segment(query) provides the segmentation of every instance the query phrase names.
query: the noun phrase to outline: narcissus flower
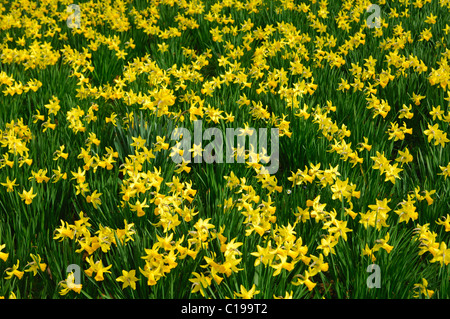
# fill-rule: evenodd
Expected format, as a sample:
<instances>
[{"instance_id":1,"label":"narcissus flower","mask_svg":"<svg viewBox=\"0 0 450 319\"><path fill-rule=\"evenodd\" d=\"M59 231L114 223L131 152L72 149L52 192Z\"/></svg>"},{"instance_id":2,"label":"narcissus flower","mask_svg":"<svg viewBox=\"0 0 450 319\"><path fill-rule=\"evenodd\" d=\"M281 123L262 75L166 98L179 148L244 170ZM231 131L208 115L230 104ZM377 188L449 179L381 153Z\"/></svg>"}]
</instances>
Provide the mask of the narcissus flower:
<instances>
[{"instance_id":1,"label":"narcissus flower","mask_svg":"<svg viewBox=\"0 0 450 319\"><path fill-rule=\"evenodd\" d=\"M41 263L41 257L38 255L30 254L30 258L31 257L33 261L24 266L29 268L25 269L25 272L33 272L33 275L36 275L38 270L42 271L41 272L45 271L46 267L47 267L46 263Z\"/></svg>"},{"instance_id":2,"label":"narcissus flower","mask_svg":"<svg viewBox=\"0 0 450 319\"><path fill-rule=\"evenodd\" d=\"M311 281L310 278L312 277L308 271L305 271L305 275L297 275L294 277L300 277L296 279L298 280L294 282L292 282L293 285L297 285L304 284L306 285L309 291L312 291L317 284Z\"/></svg>"},{"instance_id":3,"label":"narcissus flower","mask_svg":"<svg viewBox=\"0 0 450 319\"><path fill-rule=\"evenodd\" d=\"M80 294L82 288L82 284L78 283L75 282L75 276L73 272L69 273L66 280L60 282L61 289L59 292L60 295L65 295L69 293L72 290L79 294Z\"/></svg>"},{"instance_id":4,"label":"narcissus flower","mask_svg":"<svg viewBox=\"0 0 450 319\"><path fill-rule=\"evenodd\" d=\"M102 204L100 197L102 194L103 193L98 193L96 189L92 194L87 196L86 199L86 200L88 203L92 203L95 209L97 209L100 204L101 206L101 202Z\"/></svg>"},{"instance_id":5,"label":"narcissus flower","mask_svg":"<svg viewBox=\"0 0 450 319\"><path fill-rule=\"evenodd\" d=\"M19 195L23 201L25 201L26 204L29 205L32 203L33 198L37 196L37 194L33 194L33 187L30 187L32 188L28 191L22 190L24 191L20 194Z\"/></svg>"},{"instance_id":6,"label":"narcissus flower","mask_svg":"<svg viewBox=\"0 0 450 319\"><path fill-rule=\"evenodd\" d=\"M4 245L0 245L0 259L1 259L6 262L7 258L8 260L9 253L2 252L2 251L6 246L6 244L2 244Z\"/></svg>"},{"instance_id":7,"label":"narcissus flower","mask_svg":"<svg viewBox=\"0 0 450 319\"><path fill-rule=\"evenodd\" d=\"M103 281L104 279L104 273L110 273L112 272L108 270L112 267L112 265L106 266L108 267L103 266L103 262L100 260L94 262L93 260L93 256L89 257L87 257L86 260L90 266L89 268L85 270L85 272L90 278L95 272L96 274L97 275L93 278L97 281Z\"/></svg>"},{"instance_id":8,"label":"narcissus flower","mask_svg":"<svg viewBox=\"0 0 450 319\"><path fill-rule=\"evenodd\" d=\"M204 289L211 285L212 279L211 277L207 276L206 277L203 273L199 274L195 272L191 273L196 277L188 280L193 283L192 286L191 293L192 293L200 292L204 298L205 295L204 290Z\"/></svg>"},{"instance_id":9,"label":"narcissus flower","mask_svg":"<svg viewBox=\"0 0 450 319\"><path fill-rule=\"evenodd\" d=\"M9 178L9 176L7 176L6 181L5 183L0 183L1 185L6 187L7 188L6 191L8 192L12 192L14 191L14 187L19 185L14 183L17 181L15 180L17 179L15 179L11 181Z\"/></svg>"},{"instance_id":10,"label":"narcissus flower","mask_svg":"<svg viewBox=\"0 0 450 319\"><path fill-rule=\"evenodd\" d=\"M244 299L251 299L256 295L260 293L260 291L258 290L256 290L256 286L254 283L253 286L248 290L242 285L240 285L240 291L239 293L235 292L235 296Z\"/></svg>"},{"instance_id":11,"label":"narcissus flower","mask_svg":"<svg viewBox=\"0 0 450 319\"><path fill-rule=\"evenodd\" d=\"M134 270L130 270L129 272L124 270L122 270L122 276L116 278L116 281L121 282L123 282L122 289L123 289L129 286L134 290L136 289L136 281L140 280L135 276L136 271Z\"/></svg>"},{"instance_id":12,"label":"narcissus flower","mask_svg":"<svg viewBox=\"0 0 450 319\"><path fill-rule=\"evenodd\" d=\"M5 271L7 275L5 278L6 279L10 279L14 276L15 276L19 279L21 279L24 273L25 272L21 271L18 270L20 261L18 259L17 262L12 268L7 268Z\"/></svg>"},{"instance_id":13,"label":"narcissus flower","mask_svg":"<svg viewBox=\"0 0 450 319\"><path fill-rule=\"evenodd\" d=\"M422 278L422 283L416 284L414 284L414 289L416 290L414 296L416 298L418 298L423 295L427 298L431 298L433 296L434 292L433 290L427 289L428 285L428 281L424 278Z\"/></svg>"}]
</instances>

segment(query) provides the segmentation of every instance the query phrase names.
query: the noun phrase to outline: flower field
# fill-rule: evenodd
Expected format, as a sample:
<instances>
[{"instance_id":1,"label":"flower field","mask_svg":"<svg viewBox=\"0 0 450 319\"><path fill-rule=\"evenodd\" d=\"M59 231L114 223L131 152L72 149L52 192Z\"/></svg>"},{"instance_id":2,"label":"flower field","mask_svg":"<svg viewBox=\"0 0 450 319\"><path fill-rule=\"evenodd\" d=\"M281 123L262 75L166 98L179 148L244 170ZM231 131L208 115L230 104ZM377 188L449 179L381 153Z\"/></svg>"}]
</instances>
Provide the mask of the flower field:
<instances>
[{"instance_id":1,"label":"flower field","mask_svg":"<svg viewBox=\"0 0 450 319\"><path fill-rule=\"evenodd\" d=\"M450 298L450 140L448 136L450 120L450 0L343 1L311 0L38 0L0 0L0 297L23 299L207 299L243 298L268 299ZM231 131L236 132L226 150L211 141ZM264 142L260 134L271 130Z\"/></svg>"}]
</instances>

